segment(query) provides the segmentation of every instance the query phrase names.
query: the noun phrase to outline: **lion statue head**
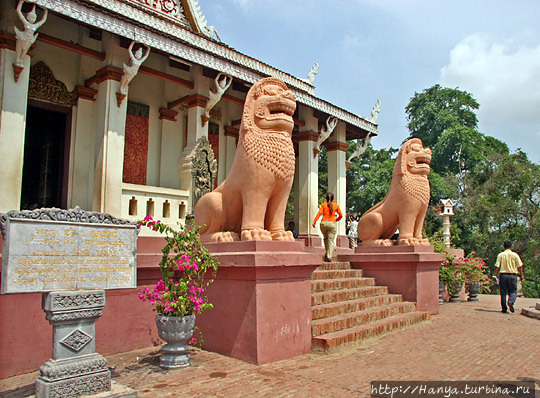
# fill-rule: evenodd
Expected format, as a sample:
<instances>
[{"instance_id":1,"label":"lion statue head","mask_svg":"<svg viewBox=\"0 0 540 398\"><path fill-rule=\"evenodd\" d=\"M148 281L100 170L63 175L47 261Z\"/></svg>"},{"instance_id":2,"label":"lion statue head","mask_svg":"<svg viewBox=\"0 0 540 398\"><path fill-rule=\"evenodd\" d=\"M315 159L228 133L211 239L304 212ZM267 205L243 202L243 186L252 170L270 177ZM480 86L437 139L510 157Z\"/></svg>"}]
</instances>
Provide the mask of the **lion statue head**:
<instances>
[{"instance_id":1,"label":"lion statue head","mask_svg":"<svg viewBox=\"0 0 540 398\"><path fill-rule=\"evenodd\" d=\"M284 82L279 79L271 77L267 77L260 80L252 86L247 95L243 113L242 124L245 131L253 131L254 129L277 132L285 132L290 135L294 126L293 114L296 108L296 102L294 94L288 89Z\"/></svg>"},{"instance_id":2,"label":"lion statue head","mask_svg":"<svg viewBox=\"0 0 540 398\"><path fill-rule=\"evenodd\" d=\"M294 148L291 137L294 124L293 114L296 108L296 100L294 95L279 78L268 77L260 80L251 87L246 98L239 135L239 146L241 145L248 156L254 159L262 166L272 171L278 178L287 180L293 177L295 160Z\"/></svg>"},{"instance_id":3,"label":"lion statue head","mask_svg":"<svg viewBox=\"0 0 540 398\"><path fill-rule=\"evenodd\" d=\"M430 164L432 156L432 151L428 148L424 148L422 142L419 138L412 138L403 144L396 160L393 174L400 176L408 174L408 175L419 176L427 176L430 172Z\"/></svg>"}]
</instances>

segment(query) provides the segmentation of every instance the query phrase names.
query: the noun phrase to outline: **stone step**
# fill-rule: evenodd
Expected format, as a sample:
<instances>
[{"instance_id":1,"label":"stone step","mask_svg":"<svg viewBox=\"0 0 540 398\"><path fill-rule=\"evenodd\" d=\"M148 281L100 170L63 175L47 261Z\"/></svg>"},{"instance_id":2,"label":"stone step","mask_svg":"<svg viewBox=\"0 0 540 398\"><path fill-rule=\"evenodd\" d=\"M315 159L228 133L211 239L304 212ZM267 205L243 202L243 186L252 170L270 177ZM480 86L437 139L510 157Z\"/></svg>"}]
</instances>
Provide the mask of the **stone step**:
<instances>
[{"instance_id":1,"label":"stone step","mask_svg":"<svg viewBox=\"0 0 540 398\"><path fill-rule=\"evenodd\" d=\"M358 269L334 270L322 270L318 269L313 272L312 276L312 280L332 279L356 277L361 278L362 276L362 270Z\"/></svg>"},{"instance_id":2,"label":"stone step","mask_svg":"<svg viewBox=\"0 0 540 398\"><path fill-rule=\"evenodd\" d=\"M315 270L350 270L351 268L350 263L348 262L333 261L331 262L323 262L321 266L320 266Z\"/></svg>"},{"instance_id":3,"label":"stone step","mask_svg":"<svg viewBox=\"0 0 540 398\"><path fill-rule=\"evenodd\" d=\"M387 294L378 296L361 298L354 300L348 300L343 302L339 302L327 304L316 305L312 306L312 319L314 320L342 315L345 314L361 311L378 306L387 305L398 302L402 302L402 296L398 294Z\"/></svg>"},{"instance_id":4,"label":"stone step","mask_svg":"<svg viewBox=\"0 0 540 398\"><path fill-rule=\"evenodd\" d=\"M415 311L416 307L415 303L407 302L399 302L380 306L356 312L327 318L319 319L312 322L312 336L319 336L324 334L331 333L371 323L402 314L409 313Z\"/></svg>"},{"instance_id":5,"label":"stone step","mask_svg":"<svg viewBox=\"0 0 540 398\"><path fill-rule=\"evenodd\" d=\"M388 288L385 286L370 286L366 287L354 288L338 290L328 290L328 291L312 293L312 306L315 305L334 303L349 300L354 300L365 297L370 297L388 294Z\"/></svg>"},{"instance_id":6,"label":"stone step","mask_svg":"<svg viewBox=\"0 0 540 398\"><path fill-rule=\"evenodd\" d=\"M531 318L540 319L540 303L536 303L536 306L527 308L523 308L521 314Z\"/></svg>"},{"instance_id":7,"label":"stone step","mask_svg":"<svg viewBox=\"0 0 540 398\"><path fill-rule=\"evenodd\" d=\"M311 282L312 286L312 293L330 290L339 290L352 288L356 288L368 286L374 286L375 282L374 278L341 278L343 279L316 280Z\"/></svg>"},{"instance_id":8,"label":"stone step","mask_svg":"<svg viewBox=\"0 0 540 398\"><path fill-rule=\"evenodd\" d=\"M330 353L335 351L340 348L361 343L366 339L379 336L384 333L392 331L396 329L413 325L430 319L430 314L427 312L420 312L416 311L385 319L365 325L358 326L348 329L313 337L312 342L313 350L318 351L322 351Z\"/></svg>"}]
</instances>

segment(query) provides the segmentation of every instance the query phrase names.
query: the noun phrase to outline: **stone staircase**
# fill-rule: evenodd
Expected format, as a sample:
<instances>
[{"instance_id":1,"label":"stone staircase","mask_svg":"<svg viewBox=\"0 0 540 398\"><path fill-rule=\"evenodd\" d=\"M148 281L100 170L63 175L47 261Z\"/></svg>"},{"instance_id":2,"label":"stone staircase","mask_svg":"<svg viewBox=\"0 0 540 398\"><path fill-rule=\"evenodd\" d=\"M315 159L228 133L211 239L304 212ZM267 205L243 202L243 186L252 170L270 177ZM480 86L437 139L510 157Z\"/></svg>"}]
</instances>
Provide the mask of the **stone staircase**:
<instances>
[{"instance_id":1,"label":"stone staircase","mask_svg":"<svg viewBox=\"0 0 540 398\"><path fill-rule=\"evenodd\" d=\"M362 269L351 269L349 262L326 262L314 271L312 278L312 346L315 351L333 352L342 347L360 343L365 339L378 336L385 333L430 319L430 313L417 311L415 303L402 301L401 295L388 293L387 286L376 286L374 278L362 277Z\"/></svg>"}]
</instances>

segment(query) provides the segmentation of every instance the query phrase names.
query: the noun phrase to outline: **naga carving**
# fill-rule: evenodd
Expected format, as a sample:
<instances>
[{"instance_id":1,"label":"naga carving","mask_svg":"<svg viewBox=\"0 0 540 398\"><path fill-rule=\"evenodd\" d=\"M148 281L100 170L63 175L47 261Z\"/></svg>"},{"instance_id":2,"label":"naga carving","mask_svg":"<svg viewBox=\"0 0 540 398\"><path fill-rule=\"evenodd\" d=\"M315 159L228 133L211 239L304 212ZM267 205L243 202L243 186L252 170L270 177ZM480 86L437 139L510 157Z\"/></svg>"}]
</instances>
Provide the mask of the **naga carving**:
<instances>
[{"instance_id":1,"label":"naga carving","mask_svg":"<svg viewBox=\"0 0 540 398\"><path fill-rule=\"evenodd\" d=\"M246 240L267 240L294 241L292 232L284 230L284 218L287 201L293 181L295 165L295 155L291 136L294 125L293 116L296 106L295 96L280 79L269 77L256 82L247 94L239 134L239 140L232 167L228 176L215 190L202 196L194 209L195 224L204 226L200 231L202 242L212 242Z\"/></svg>"},{"instance_id":2,"label":"naga carving","mask_svg":"<svg viewBox=\"0 0 540 398\"><path fill-rule=\"evenodd\" d=\"M430 170L431 152L430 148L424 148L420 139L414 137L403 144L396 160L393 172L393 177L389 191L384 199L365 213L361 218L358 225L358 236L362 241L362 246L388 246L394 244L390 239L399 227L399 238L397 244L402 245L429 245L429 241L422 237L423 225L430 198L430 188L428 177Z\"/></svg>"}]
</instances>

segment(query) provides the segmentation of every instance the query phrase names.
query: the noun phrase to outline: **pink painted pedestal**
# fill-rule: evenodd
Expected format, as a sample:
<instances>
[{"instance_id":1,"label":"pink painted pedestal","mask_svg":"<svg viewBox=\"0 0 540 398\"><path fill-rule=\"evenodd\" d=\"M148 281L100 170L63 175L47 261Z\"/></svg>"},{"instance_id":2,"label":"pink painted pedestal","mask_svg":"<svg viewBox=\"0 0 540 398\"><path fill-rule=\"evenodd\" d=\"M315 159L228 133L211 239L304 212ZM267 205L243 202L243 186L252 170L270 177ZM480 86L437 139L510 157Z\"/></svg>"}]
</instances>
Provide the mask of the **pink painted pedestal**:
<instances>
[{"instance_id":1,"label":"pink painted pedestal","mask_svg":"<svg viewBox=\"0 0 540 398\"><path fill-rule=\"evenodd\" d=\"M392 246L390 247L357 247L354 255L341 255L337 258L341 261L349 261L353 268L362 269L366 277L374 277L377 285L384 285L388 287L390 293L402 295L404 300L416 302L418 310L427 311L434 315L439 313L438 303L439 287L439 268L444 259L444 254L434 253L432 246Z\"/></svg>"},{"instance_id":2,"label":"pink painted pedestal","mask_svg":"<svg viewBox=\"0 0 540 398\"><path fill-rule=\"evenodd\" d=\"M320 255L304 252L304 244L299 242L246 241L240 242L206 244L210 252L219 259L221 264L214 282L208 289L209 301L214 304L214 308L197 316L196 324L203 334L204 341L203 348L252 363L262 364L280 360L307 353L311 351L311 275L315 268L321 265Z\"/></svg>"}]
</instances>

